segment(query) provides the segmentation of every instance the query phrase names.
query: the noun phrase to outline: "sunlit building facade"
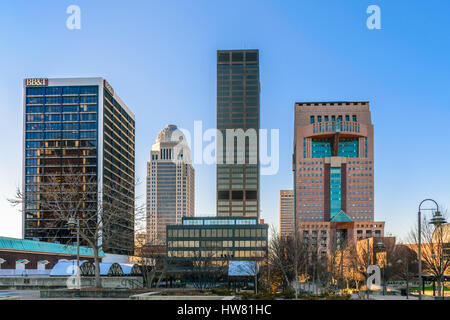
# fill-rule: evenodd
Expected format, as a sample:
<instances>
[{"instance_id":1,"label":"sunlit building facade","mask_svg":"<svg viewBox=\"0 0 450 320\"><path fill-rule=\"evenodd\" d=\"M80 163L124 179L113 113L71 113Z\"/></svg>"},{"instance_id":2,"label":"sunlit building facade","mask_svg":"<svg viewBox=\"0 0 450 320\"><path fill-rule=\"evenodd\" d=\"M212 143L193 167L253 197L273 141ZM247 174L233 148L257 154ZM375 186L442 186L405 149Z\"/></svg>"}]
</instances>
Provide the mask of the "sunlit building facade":
<instances>
[{"instance_id":1,"label":"sunlit building facade","mask_svg":"<svg viewBox=\"0 0 450 320\"><path fill-rule=\"evenodd\" d=\"M303 102L295 104L294 158L293 167L295 178L295 213L296 225L302 230L301 234L311 236L314 229L316 246L326 250L333 240L336 245L342 244L349 239L355 239L371 235L383 236L384 228L384 222L374 222L374 152L373 127L368 101L342 102Z\"/></svg>"},{"instance_id":2,"label":"sunlit building facade","mask_svg":"<svg viewBox=\"0 0 450 320\"><path fill-rule=\"evenodd\" d=\"M146 192L147 242L150 245L164 245L166 242L166 225L181 225L183 217L190 217L194 216L195 206L195 172L190 159L190 150L182 133L175 125L169 125L160 131L150 153L150 160L147 164L147 188Z\"/></svg>"},{"instance_id":3,"label":"sunlit building facade","mask_svg":"<svg viewBox=\"0 0 450 320\"><path fill-rule=\"evenodd\" d=\"M64 244L74 240L66 221L62 221L52 212L46 210L42 200L47 196L48 184L56 175L63 185L72 174L81 175L93 194L83 200L83 206L97 210L108 193L102 188L113 188L121 194L121 218L112 226L114 230L104 230L104 235L114 233L122 240L114 243L102 238L105 252L121 254L132 254L134 243L134 195L135 173L135 119L134 115L104 78L62 78L54 79L41 78L37 79L25 79L23 91L24 128L23 153L23 190L24 194L23 217L23 239L57 242ZM84 217L80 217L82 226L88 227L89 222L83 223Z\"/></svg>"},{"instance_id":4,"label":"sunlit building facade","mask_svg":"<svg viewBox=\"0 0 450 320\"><path fill-rule=\"evenodd\" d=\"M287 237L292 235L294 230L294 199L293 190L280 190L279 199L279 235L282 237Z\"/></svg>"},{"instance_id":5,"label":"sunlit building facade","mask_svg":"<svg viewBox=\"0 0 450 320\"><path fill-rule=\"evenodd\" d=\"M223 135L223 150L218 147L216 176L217 190L217 202L216 211L218 216L236 216L259 217L259 157L258 148L259 140L260 106L259 61L259 50L219 50L217 54L217 128ZM254 134L254 139L242 137L246 140L240 145L237 138L233 138L233 146L230 150L226 150L227 140L227 129L241 130L245 133Z\"/></svg>"},{"instance_id":6,"label":"sunlit building facade","mask_svg":"<svg viewBox=\"0 0 450 320\"><path fill-rule=\"evenodd\" d=\"M259 222L257 218L243 217L184 217L181 225L167 225L167 262L169 269L191 271L196 269L201 261L204 267L226 267L230 261L263 261L267 255L268 225Z\"/></svg>"}]
</instances>

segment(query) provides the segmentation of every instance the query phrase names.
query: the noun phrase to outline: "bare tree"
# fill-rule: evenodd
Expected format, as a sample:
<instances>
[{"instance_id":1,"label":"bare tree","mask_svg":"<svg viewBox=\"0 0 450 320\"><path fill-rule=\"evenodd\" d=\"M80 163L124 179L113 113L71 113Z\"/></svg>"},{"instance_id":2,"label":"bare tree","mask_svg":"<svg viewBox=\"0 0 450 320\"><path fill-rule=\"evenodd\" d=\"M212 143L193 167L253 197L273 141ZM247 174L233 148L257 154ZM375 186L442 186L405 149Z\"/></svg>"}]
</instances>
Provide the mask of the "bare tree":
<instances>
[{"instance_id":1,"label":"bare tree","mask_svg":"<svg viewBox=\"0 0 450 320\"><path fill-rule=\"evenodd\" d=\"M41 215L39 219L39 226L44 230L57 230L54 234L46 233L57 239L63 236L70 236L71 232L67 225L74 221L79 221L79 233L81 238L80 242L92 248L94 258L96 287L101 287L100 268L100 255L103 249L119 250L123 249L133 250L134 236L134 213L140 209L135 207L134 190L135 184L132 180L133 192L128 188L124 187L126 177L116 177L115 181L108 182L105 178L101 187L99 187L96 176L83 175L78 167L65 167L62 171L43 177L37 193ZM26 209L32 200L18 189L14 198L9 200L12 205L21 207Z\"/></svg>"},{"instance_id":2,"label":"bare tree","mask_svg":"<svg viewBox=\"0 0 450 320\"><path fill-rule=\"evenodd\" d=\"M409 284L410 280L417 276L417 271L418 267L417 260L417 254L407 246L400 243L396 247L395 259L391 262L392 266L392 274L393 278L396 278L406 282L406 293L408 297L409 291Z\"/></svg>"},{"instance_id":3,"label":"bare tree","mask_svg":"<svg viewBox=\"0 0 450 320\"><path fill-rule=\"evenodd\" d=\"M362 265L363 260L366 265L367 258L366 253L358 252L356 244L352 244L347 247L346 253L344 277L348 283L350 282L354 284L356 290L360 290L360 285L364 280L366 276L366 267Z\"/></svg>"},{"instance_id":4,"label":"bare tree","mask_svg":"<svg viewBox=\"0 0 450 320\"><path fill-rule=\"evenodd\" d=\"M269 254L268 259L271 271L272 277L278 280L283 288L285 290L292 287L293 281L297 285L300 273L306 270L305 257L306 247L302 240L297 234L296 238L292 235L287 237L280 237L278 233L274 227L272 227L272 237L269 243Z\"/></svg>"}]
</instances>

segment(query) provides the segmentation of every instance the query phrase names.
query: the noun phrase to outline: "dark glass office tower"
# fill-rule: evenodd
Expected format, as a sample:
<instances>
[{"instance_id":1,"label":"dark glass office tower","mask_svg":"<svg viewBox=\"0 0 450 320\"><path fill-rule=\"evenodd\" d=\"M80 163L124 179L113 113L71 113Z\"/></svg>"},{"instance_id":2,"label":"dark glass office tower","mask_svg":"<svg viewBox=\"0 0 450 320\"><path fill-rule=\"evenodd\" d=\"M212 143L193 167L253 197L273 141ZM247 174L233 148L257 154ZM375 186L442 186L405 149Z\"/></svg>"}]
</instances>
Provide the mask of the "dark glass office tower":
<instances>
[{"instance_id":1,"label":"dark glass office tower","mask_svg":"<svg viewBox=\"0 0 450 320\"><path fill-rule=\"evenodd\" d=\"M59 221L57 215L46 207L42 199L48 197L49 185L54 186L55 177L60 180L62 189L71 175L79 175L85 183L84 190L94 190L85 197L80 205L87 208L84 212L88 217L90 210L97 210L112 192L107 192L107 188L113 189L121 203L120 217L111 228L102 239L104 252L120 254L132 254L134 245L134 217L135 151L135 122L134 115L114 92L113 88L102 78L66 78L62 79L24 79L24 167L23 184L24 188L23 233L24 239L66 243L73 242L73 236L69 230L66 221ZM107 241L106 236L115 232L121 241ZM81 226L88 227L88 222L83 223L83 216Z\"/></svg>"},{"instance_id":2,"label":"dark glass office tower","mask_svg":"<svg viewBox=\"0 0 450 320\"><path fill-rule=\"evenodd\" d=\"M259 71L259 50L228 50L217 52L217 129L223 134L223 150L218 145L216 178L217 184L217 216L238 216L259 217L259 156L258 152L259 136L260 94ZM247 135L256 134L255 140L246 135L244 144L239 144L239 138L234 138L233 159L226 161L231 152L226 150L227 140L227 129L241 130ZM239 161L239 154L245 155L244 160Z\"/></svg>"}]
</instances>

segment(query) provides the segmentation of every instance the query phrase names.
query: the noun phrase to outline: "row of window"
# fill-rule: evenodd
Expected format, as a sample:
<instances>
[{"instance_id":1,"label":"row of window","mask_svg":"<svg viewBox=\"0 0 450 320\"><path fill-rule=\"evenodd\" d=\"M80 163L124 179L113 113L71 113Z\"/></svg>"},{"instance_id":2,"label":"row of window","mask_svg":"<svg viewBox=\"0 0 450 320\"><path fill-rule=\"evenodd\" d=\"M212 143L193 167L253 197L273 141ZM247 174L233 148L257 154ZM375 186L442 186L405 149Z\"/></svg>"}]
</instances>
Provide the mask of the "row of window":
<instances>
[{"instance_id":1,"label":"row of window","mask_svg":"<svg viewBox=\"0 0 450 320\"><path fill-rule=\"evenodd\" d=\"M311 117L310 115L310 122L311 124L315 123L316 120L316 118L318 123L322 122L322 116L320 115L316 117L317 116L312 115ZM335 122L337 118L338 123L343 121L343 115L338 115L336 119L336 116L334 115L331 116L331 121L334 122ZM323 116L323 121L326 122L330 121L330 117L328 115L324 115L326 116ZM352 117L351 117L353 122L357 122L357 117L356 115L352 115ZM350 115L345 115L345 121L350 121Z\"/></svg>"},{"instance_id":2,"label":"row of window","mask_svg":"<svg viewBox=\"0 0 450 320\"><path fill-rule=\"evenodd\" d=\"M77 113L74 113L70 114L45 114L45 116L42 114L37 114L27 115L26 117L26 121L27 123L32 122L46 122L60 122L61 120L65 122L66 121L96 121L97 119L97 114L95 113L83 113L79 114Z\"/></svg>"},{"instance_id":3,"label":"row of window","mask_svg":"<svg viewBox=\"0 0 450 320\"><path fill-rule=\"evenodd\" d=\"M56 132L50 131L45 132L27 132L24 138L33 140L52 139L58 139L56 140L65 139L91 139L97 137L97 131L60 131Z\"/></svg>"},{"instance_id":4,"label":"row of window","mask_svg":"<svg viewBox=\"0 0 450 320\"><path fill-rule=\"evenodd\" d=\"M76 86L56 87L50 86L52 87L26 87L26 95L75 95L82 94L80 95L87 94L98 94L98 86Z\"/></svg>"},{"instance_id":5,"label":"row of window","mask_svg":"<svg viewBox=\"0 0 450 320\"><path fill-rule=\"evenodd\" d=\"M50 123L36 123L30 123L26 125L26 131L50 131L71 130L93 130L97 129L97 122L72 122L58 123L52 122Z\"/></svg>"},{"instance_id":6,"label":"row of window","mask_svg":"<svg viewBox=\"0 0 450 320\"><path fill-rule=\"evenodd\" d=\"M37 104L41 105L46 104L46 105L53 104L67 104L90 103L95 103L99 102L97 96L62 96L64 97L58 96L60 97L27 97L26 100L26 104L30 105L31 104Z\"/></svg>"},{"instance_id":7,"label":"row of window","mask_svg":"<svg viewBox=\"0 0 450 320\"><path fill-rule=\"evenodd\" d=\"M252 62L256 62L258 58L258 53L256 52L249 52L243 51L241 52L220 52L219 51L217 61L223 63L230 62L230 56L232 62L239 62L243 61ZM255 68L258 65L254 64Z\"/></svg>"},{"instance_id":8,"label":"row of window","mask_svg":"<svg viewBox=\"0 0 450 320\"><path fill-rule=\"evenodd\" d=\"M250 238L248 237L258 238L267 236L267 230L262 228L256 228L248 229L244 228L240 229L236 229L226 228L227 229L219 228L213 228L211 229L168 229L168 238L182 238L209 237L214 238L241 237ZM254 221L253 219L250 221Z\"/></svg>"},{"instance_id":9,"label":"row of window","mask_svg":"<svg viewBox=\"0 0 450 320\"><path fill-rule=\"evenodd\" d=\"M79 140L81 141L73 140L68 140L64 141L26 141L26 148L66 148L64 149L73 148L95 148L96 146L96 140Z\"/></svg>"},{"instance_id":10,"label":"row of window","mask_svg":"<svg viewBox=\"0 0 450 320\"><path fill-rule=\"evenodd\" d=\"M245 247L249 248L260 247L266 247L266 240L252 240L240 241L224 240L196 241L190 240L192 241L168 241L166 245L170 248L207 248L240 247L238 248Z\"/></svg>"},{"instance_id":11,"label":"row of window","mask_svg":"<svg viewBox=\"0 0 450 320\"><path fill-rule=\"evenodd\" d=\"M232 258L261 258L265 257L265 251L261 250L235 250L231 252L227 251L223 251L211 250L210 251L204 250L194 250L186 251L170 250L167 254L169 258L205 258L209 259L218 258L225 258L223 259Z\"/></svg>"}]
</instances>

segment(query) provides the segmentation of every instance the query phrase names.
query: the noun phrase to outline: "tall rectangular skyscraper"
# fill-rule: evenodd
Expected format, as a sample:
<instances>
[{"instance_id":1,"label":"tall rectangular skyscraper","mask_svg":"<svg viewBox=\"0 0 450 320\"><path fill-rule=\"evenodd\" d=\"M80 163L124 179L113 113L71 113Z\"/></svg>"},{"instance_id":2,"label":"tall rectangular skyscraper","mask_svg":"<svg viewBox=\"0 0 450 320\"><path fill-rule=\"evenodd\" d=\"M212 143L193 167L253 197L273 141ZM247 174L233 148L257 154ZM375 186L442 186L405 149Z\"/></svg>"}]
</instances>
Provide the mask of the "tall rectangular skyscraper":
<instances>
[{"instance_id":1,"label":"tall rectangular skyscraper","mask_svg":"<svg viewBox=\"0 0 450 320\"><path fill-rule=\"evenodd\" d=\"M260 106L259 57L259 50L219 50L217 54L217 129L222 133L223 141L222 149L218 145L216 178L217 184L217 202L216 211L218 216L240 216L259 217L259 155L258 150L259 140ZM227 140L232 140L232 147L227 149Z\"/></svg>"},{"instance_id":2,"label":"tall rectangular skyscraper","mask_svg":"<svg viewBox=\"0 0 450 320\"><path fill-rule=\"evenodd\" d=\"M66 187L71 175L80 176L85 183L80 191L92 190L90 195L80 201L80 206L96 213L104 202L108 193L105 188L114 188L121 202L120 217L111 227L120 241L106 241L107 234L113 234L104 230L102 240L104 252L123 254L132 254L134 243L134 195L135 173L135 119L134 115L104 78L64 78L52 79L40 78L38 79L25 79L23 92L24 109L23 184L24 200L23 215L23 239L36 239L42 241L56 241L62 243L73 241L73 236L68 228L66 221L62 221L55 212L48 210L42 199L49 198L49 192L59 192L49 188L50 181L57 179L61 184L61 190ZM86 215L80 216L82 228L89 225ZM82 195L75 191L74 196Z\"/></svg>"},{"instance_id":3,"label":"tall rectangular skyscraper","mask_svg":"<svg viewBox=\"0 0 450 320\"><path fill-rule=\"evenodd\" d=\"M160 131L150 153L151 158L147 165L147 174L146 213L147 221L146 225L147 231L146 239L148 244L155 245L162 245L166 244L166 225L177 225L181 224L184 217L193 217L195 210L195 171L192 165L190 157L190 149L186 142L185 137L176 125L168 125Z\"/></svg>"},{"instance_id":4,"label":"tall rectangular skyscraper","mask_svg":"<svg viewBox=\"0 0 450 320\"><path fill-rule=\"evenodd\" d=\"M295 104L294 158L295 188L295 205L296 225L303 229L303 234L311 236L315 233L316 244L326 248L330 243L330 239L335 239L334 243L345 240L365 237L373 235L382 236L384 229L384 222L374 222L374 128L372 123L368 101L343 101L341 102L303 102ZM312 234L309 229L311 225L316 229Z\"/></svg>"},{"instance_id":5,"label":"tall rectangular skyscraper","mask_svg":"<svg viewBox=\"0 0 450 320\"><path fill-rule=\"evenodd\" d=\"M287 237L293 235L294 225L294 201L293 190L280 190L279 201L279 235L282 237Z\"/></svg>"}]
</instances>

